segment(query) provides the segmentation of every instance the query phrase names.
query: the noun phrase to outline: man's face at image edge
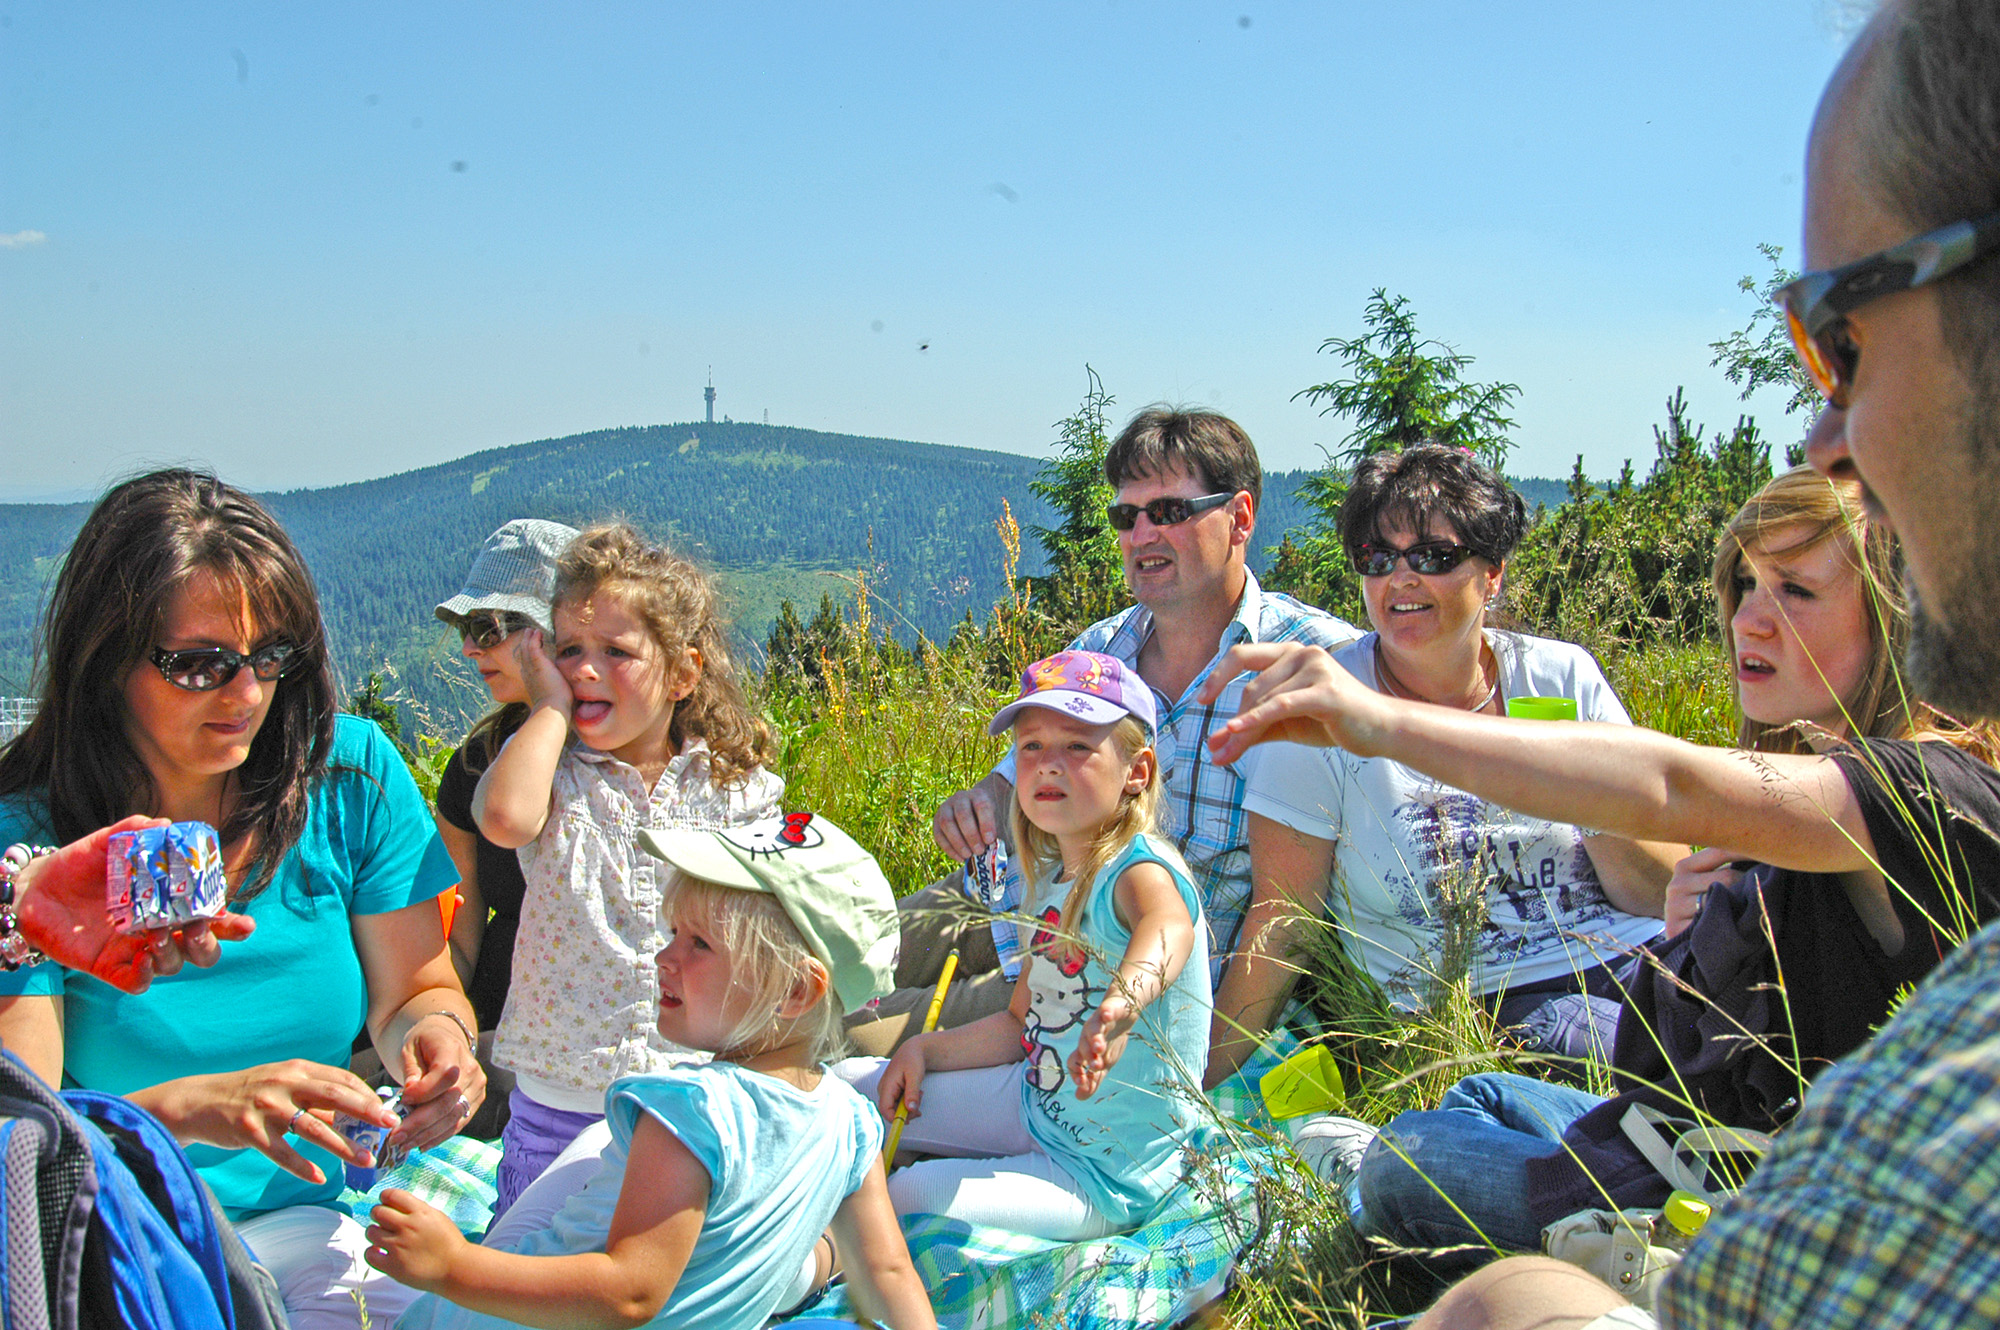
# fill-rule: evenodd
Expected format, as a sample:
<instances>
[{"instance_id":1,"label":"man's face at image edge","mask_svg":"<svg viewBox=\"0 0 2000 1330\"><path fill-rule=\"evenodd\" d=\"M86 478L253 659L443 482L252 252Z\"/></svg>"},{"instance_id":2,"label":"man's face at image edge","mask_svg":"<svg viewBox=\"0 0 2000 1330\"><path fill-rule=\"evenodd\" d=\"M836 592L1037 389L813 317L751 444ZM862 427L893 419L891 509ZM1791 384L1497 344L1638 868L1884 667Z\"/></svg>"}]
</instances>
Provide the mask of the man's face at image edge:
<instances>
[{"instance_id":1,"label":"man's face at image edge","mask_svg":"<svg viewBox=\"0 0 2000 1330\"><path fill-rule=\"evenodd\" d=\"M1861 350L1846 410L1826 410L1809 437L1809 454L1822 470L1840 466L1842 452L1867 489L1870 510L1896 527L1906 555L1913 621L1908 663L1914 692L1960 718L2000 714L2000 545L1986 536L1986 515L2000 500L2000 422L2000 395L1965 380L1944 336L1938 286L1882 297L1851 315L1851 331ZM1861 149L1860 112L1876 82L1868 59L1866 34L1831 81L1815 122L1808 152L1804 264L1808 271L1838 266L1903 241L1925 228L1895 215L1869 181Z\"/></svg>"}]
</instances>

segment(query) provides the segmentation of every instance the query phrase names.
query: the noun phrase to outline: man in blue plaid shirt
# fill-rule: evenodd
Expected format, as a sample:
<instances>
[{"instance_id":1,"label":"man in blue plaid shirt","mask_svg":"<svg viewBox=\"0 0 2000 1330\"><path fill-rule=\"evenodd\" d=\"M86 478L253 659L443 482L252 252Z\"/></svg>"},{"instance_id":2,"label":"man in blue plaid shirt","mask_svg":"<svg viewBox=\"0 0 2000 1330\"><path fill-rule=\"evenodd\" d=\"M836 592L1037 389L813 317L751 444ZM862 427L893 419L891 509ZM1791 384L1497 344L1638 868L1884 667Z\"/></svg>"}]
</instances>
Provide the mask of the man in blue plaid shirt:
<instances>
[{"instance_id":1,"label":"man in blue plaid shirt","mask_svg":"<svg viewBox=\"0 0 2000 1330\"><path fill-rule=\"evenodd\" d=\"M1237 679L1213 705L1198 705L1193 697L1223 653L1238 643L1305 642L1336 649L1360 635L1350 624L1292 598L1263 590L1246 564L1261 496L1262 468L1254 446L1239 426L1219 414L1150 408L1127 424L1107 452L1105 467L1115 498L1106 515L1116 533L1128 586L1137 605L1087 628L1070 646L1109 654L1131 665L1154 692L1160 720L1156 749L1162 773L1161 830L1173 838L1194 873L1210 933L1211 981L1219 981L1235 948L1252 887L1240 775L1211 761L1204 739L1234 712L1245 680ZM863 1052L885 1054L914 1030L945 953L957 946L962 963L940 1023L963 1024L1005 1008L1010 992L1011 923L986 924L969 906L954 877L905 899L903 949L896 993L850 1023L849 1033ZM1011 754L983 781L946 799L933 820L936 840L947 853L964 862L989 848L1004 832L1013 795ZM1020 904L1018 872L1009 870L1003 909Z\"/></svg>"},{"instance_id":2,"label":"man in blue plaid shirt","mask_svg":"<svg viewBox=\"0 0 2000 1330\"><path fill-rule=\"evenodd\" d=\"M1859 476L1872 509L1901 533L1914 605L1909 671L1917 694L1958 717L2000 718L2000 546L1992 514L2000 510L2000 6L1993 0L1887 0L1837 69L1819 107L1808 149L1804 276L1779 292L1803 362L1829 401L1808 439L1808 460L1825 474ZM1979 932L1933 972L1874 1041L1815 1081L1801 1111L1741 1193L1723 1204L1656 1295L1657 1321L1578 1270L1529 1257L1497 1263L1457 1286L1420 1324L1427 1327L1668 1327L1678 1330L2000 1326L2000 923Z\"/></svg>"}]
</instances>

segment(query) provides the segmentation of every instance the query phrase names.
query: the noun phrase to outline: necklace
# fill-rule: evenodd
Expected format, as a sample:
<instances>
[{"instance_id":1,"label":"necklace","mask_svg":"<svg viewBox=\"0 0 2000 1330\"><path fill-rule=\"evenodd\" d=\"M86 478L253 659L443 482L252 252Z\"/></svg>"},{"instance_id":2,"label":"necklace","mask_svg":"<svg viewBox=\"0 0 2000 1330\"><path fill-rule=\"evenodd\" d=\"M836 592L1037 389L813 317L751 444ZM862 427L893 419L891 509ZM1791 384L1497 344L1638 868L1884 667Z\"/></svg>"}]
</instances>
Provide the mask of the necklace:
<instances>
[{"instance_id":1,"label":"necklace","mask_svg":"<svg viewBox=\"0 0 2000 1330\"><path fill-rule=\"evenodd\" d=\"M1403 684L1385 659L1378 636L1373 650L1378 676L1392 697L1433 705L1441 705L1421 696ZM1464 709L1473 713L1485 712L1497 695L1500 683L1500 673L1496 667L1491 682L1482 698L1475 704ZM1481 678L1485 680L1486 670L1482 645L1480 664Z\"/></svg>"}]
</instances>

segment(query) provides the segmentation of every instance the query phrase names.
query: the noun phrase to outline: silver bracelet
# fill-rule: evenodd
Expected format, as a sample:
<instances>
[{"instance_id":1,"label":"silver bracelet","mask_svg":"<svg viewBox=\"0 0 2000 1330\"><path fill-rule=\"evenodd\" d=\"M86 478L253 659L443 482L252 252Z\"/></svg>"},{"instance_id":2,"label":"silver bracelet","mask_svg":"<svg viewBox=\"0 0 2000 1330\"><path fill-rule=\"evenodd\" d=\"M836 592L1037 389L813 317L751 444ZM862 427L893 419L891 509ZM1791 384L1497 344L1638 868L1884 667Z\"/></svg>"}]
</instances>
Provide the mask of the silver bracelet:
<instances>
[{"instance_id":1,"label":"silver bracelet","mask_svg":"<svg viewBox=\"0 0 2000 1330\"><path fill-rule=\"evenodd\" d=\"M457 1026L465 1037L470 1051L477 1057L477 1046L476 1037L461 1017L446 1009L436 1009L425 1013L414 1020L412 1026L431 1016L443 1016Z\"/></svg>"}]
</instances>

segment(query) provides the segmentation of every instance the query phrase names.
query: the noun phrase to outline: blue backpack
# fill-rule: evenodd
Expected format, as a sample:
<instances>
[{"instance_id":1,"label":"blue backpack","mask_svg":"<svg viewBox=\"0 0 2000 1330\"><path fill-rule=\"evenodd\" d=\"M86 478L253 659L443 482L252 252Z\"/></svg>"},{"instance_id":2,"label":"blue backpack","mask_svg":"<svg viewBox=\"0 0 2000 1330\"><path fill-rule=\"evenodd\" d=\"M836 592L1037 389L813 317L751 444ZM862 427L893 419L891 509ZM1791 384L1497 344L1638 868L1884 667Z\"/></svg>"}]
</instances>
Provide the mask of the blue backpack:
<instances>
[{"instance_id":1,"label":"blue backpack","mask_svg":"<svg viewBox=\"0 0 2000 1330\"><path fill-rule=\"evenodd\" d=\"M82 1089L55 1093L9 1053L0 1057L0 1330L94 1330L98 1327L160 1327L175 1330L266 1330L287 1325L274 1280L252 1257L177 1144L153 1116L122 1098Z\"/></svg>"}]
</instances>

